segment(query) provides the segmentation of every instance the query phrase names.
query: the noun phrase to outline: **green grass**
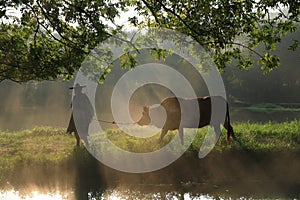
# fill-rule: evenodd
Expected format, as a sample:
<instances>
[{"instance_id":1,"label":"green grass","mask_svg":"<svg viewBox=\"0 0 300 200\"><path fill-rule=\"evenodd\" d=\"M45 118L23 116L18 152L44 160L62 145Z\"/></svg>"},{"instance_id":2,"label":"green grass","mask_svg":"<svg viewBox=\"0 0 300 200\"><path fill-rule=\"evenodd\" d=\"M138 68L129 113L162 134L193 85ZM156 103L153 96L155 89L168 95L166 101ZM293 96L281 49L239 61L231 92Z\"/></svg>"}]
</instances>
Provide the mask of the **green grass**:
<instances>
[{"instance_id":1,"label":"green grass","mask_svg":"<svg viewBox=\"0 0 300 200\"><path fill-rule=\"evenodd\" d=\"M75 140L74 136L65 133L65 129L61 128L43 127L38 127L31 130L27 130L15 132L0 132L0 179L2 174L13 169L24 166L39 165L45 165L56 164L88 154L83 147L79 148L75 148ZM231 140L228 144L225 140L225 129L223 132L213 151L217 152L250 150L257 152L297 151L300 150L300 120L295 120L290 122L278 123L271 122L262 124L258 123L247 123L233 124L234 129L240 143ZM108 139L121 148L133 152L149 152L157 150L172 140L178 131L169 131L163 141L159 143L159 133L149 138L137 138L126 134L118 129L111 129L103 133ZM198 151L207 132L208 128L197 129L197 134L189 148L188 152L193 153ZM100 135L92 135L89 140L97 141L101 144L102 141ZM109 151L109 149L101 149L99 150ZM178 149L181 146L178 141ZM188 131L185 135L189 137ZM80 161L81 158L75 160Z\"/></svg>"},{"instance_id":2,"label":"green grass","mask_svg":"<svg viewBox=\"0 0 300 200\"><path fill-rule=\"evenodd\" d=\"M238 136L242 142L247 148L252 149L258 151L275 151L296 150L300 149L300 120L293 120L295 121L279 123L270 122L262 124L254 123L249 123L237 124L235 127Z\"/></svg>"},{"instance_id":3,"label":"green grass","mask_svg":"<svg viewBox=\"0 0 300 200\"><path fill-rule=\"evenodd\" d=\"M73 149L74 143L74 138L69 135L64 134L65 130L61 129L49 127L36 127L31 130L27 130L15 132L0 132L0 174L4 172L9 171L12 169L24 166L45 165L58 163L68 158L71 154Z\"/></svg>"},{"instance_id":4,"label":"green grass","mask_svg":"<svg viewBox=\"0 0 300 200\"><path fill-rule=\"evenodd\" d=\"M241 107L240 109L248 110L254 112L265 113L282 112L284 111L287 112L289 111L298 112L300 111L300 108L288 108L278 105L270 103L265 103L261 104L255 104L248 107Z\"/></svg>"},{"instance_id":5,"label":"green grass","mask_svg":"<svg viewBox=\"0 0 300 200\"><path fill-rule=\"evenodd\" d=\"M273 122L263 123L247 123L233 124L234 130L239 142L234 141L231 139L229 143L226 142L225 137L225 130L223 127L221 136L218 142L214 148L214 150L219 152L229 150L241 150L245 149L258 152L279 151L292 151L300 149L300 120L295 120L290 122L277 123ZM160 134L155 135L146 139L142 138L137 138L126 134L120 130L114 129L116 130L107 130L105 134L107 138L113 142L116 145L126 150L133 152L149 152L157 150L164 146L172 140L177 133L177 131L169 131L162 142L159 142L159 138ZM189 149L192 152L198 151L208 131L208 127L206 127L197 130L197 134L194 139ZM185 136L189 137L188 130ZM177 146L180 146L179 142Z\"/></svg>"},{"instance_id":6,"label":"green grass","mask_svg":"<svg viewBox=\"0 0 300 200\"><path fill-rule=\"evenodd\" d=\"M24 163L29 159L30 162L34 161L57 162L67 157L74 143L74 139L70 136L63 133L66 132L62 129L47 127L36 127L31 130L27 130L18 132L0 132L0 148L1 154L5 157L9 157L13 156L20 159Z\"/></svg>"}]
</instances>

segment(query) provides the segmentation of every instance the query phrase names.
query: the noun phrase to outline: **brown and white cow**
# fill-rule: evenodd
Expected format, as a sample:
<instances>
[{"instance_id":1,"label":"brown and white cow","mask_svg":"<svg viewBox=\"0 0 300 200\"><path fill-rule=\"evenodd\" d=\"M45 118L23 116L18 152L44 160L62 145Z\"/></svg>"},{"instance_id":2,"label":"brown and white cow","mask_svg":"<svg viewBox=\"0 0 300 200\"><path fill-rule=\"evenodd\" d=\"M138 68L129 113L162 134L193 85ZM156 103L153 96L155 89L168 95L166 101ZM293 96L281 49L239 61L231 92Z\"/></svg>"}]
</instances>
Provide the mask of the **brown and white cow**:
<instances>
[{"instance_id":1,"label":"brown and white cow","mask_svg":"<svg viewBox=\"0 0 300 200\"><path fill-rule=\"evenodd\" d=\"M226 140L229 141L231 135L236 140L233 129L230 123L230 119L228 105L227 101L223 97L219 96L201 97L194 99L186 99L174 97L170 97L163 100L159 106L149 108L148 106L143 107L142 116L137 123L142 126L145 125L153 125L159 128L162 128L160 139L161 141L168 131L169 130L179 130L179 135L183 145L183 128L201 128L205 126L209 125L213 126L216 133L221 133L220 124L223 124L226 130ZM163 121L160 117L164 115L166 116ZM199 109L195 110L195 104Z\"/></svg>"}]
</instances>

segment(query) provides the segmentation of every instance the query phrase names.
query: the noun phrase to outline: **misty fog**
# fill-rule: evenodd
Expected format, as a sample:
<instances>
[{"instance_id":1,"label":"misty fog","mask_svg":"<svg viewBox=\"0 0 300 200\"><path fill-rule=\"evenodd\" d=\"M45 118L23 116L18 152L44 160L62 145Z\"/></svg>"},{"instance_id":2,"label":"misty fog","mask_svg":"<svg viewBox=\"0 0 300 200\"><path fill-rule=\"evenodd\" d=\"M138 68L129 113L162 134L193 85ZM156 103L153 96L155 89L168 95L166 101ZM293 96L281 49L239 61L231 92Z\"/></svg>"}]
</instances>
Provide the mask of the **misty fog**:
<instances>
[{"instance_id":1,"label":"misty fog","mask_svg":"<svg viewBox=\"0 0 300 200\"><path fill-rule=\"evenodd\" d=\"M19 84L9 81L2 81L0 84L0 130L15 130L31 128L35 126L42 126L67 127L71 113L71 106L72 91L68 88L73 85L73 81L54 81L32 82L23 84ZM265 75L258 67L254 67L248 70L240 69L233 64L225 69L222 75L230 104L234 107L234 103L239 102L243 102L248 104L267 103L300 103L300 50L294 51L287 50L288 46L292 43L292 38L299 38L299 34L295 33L283 39L282 43L278 45L277 53L280 57L281 61L281 66ZM170 55L164 60L156 61L147 51L143 51L137 56L138 64L151 63L151 62L164 64L172 67L180 72L183 76L187 78L198 96L204 96L209 95L207 88L202 78L189 63L185 62L176 55ZM146 84L136 90L130 100L129 108L132 119L136 120L140 117L143 106L156 104L160 102L165 98L174 95L168 88L155 84ZM120 62L116 61L103 85L99 85L96 94L95 105L98 119L113 121L113 117L111 113L111 96L114 86L121 76L127 72L127 69L119 69ZM102 123L102 126L107 128L114 127L114 125ZM82 91L86 93L86 87ZM163 78L158 74L158 78Z\"/></svg>"}]
</instances>

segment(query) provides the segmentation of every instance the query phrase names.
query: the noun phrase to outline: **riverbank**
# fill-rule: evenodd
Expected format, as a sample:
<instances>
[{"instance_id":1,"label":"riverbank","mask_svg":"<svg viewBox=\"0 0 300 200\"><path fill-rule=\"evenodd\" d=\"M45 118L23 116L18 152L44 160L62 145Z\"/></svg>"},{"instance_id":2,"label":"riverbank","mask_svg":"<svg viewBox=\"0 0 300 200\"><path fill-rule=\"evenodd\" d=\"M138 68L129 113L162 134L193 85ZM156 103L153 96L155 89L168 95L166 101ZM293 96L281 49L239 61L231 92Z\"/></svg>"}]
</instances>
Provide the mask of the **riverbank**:
<instances>
[{"instance_id":1,"label":"riverbank","mask_svg":"<svg viewBox=\"0 0 300 200\"><path fill-rule=\"evenodd\" d=\"M2 189L17 189L28 188L28 184L33 187L58 188L62 190L70 188L74 189L77 197L90 191L99 191L99 188L128 186L141 187L152 185L156 187L167 188L168 185L179 190L200 190L204 193L228 195L232 196L246 196L253 197L254 192L258 197L267 197L272 194L276 197L299 197L300 177L299 171L300 167L300 122L295 120L290 122L257 124L248 123L234 124L235 132L241 143L232 141L226 144L224 133L210 154L201 160L197 156L199 147L208 129L199 129L196 137L186 153L180 158L169 166L155 172L140 174L133 174L120 172L105 166L92 157L84 147L75 147L75 136L64 134L65 130L60 128L42 127L16 132L0 132L0 183ZM152 137L147 141L128 136L118 130L109 130L105 133L109 139L119 146L128 150L146 152L166 144L177 132L168 133L162 144L158 142L158 135Z\"/></svg>"},{"instance_id":2,"label":"riverbank","mask_svg":"<svg viewBox=\"0 0 300 200\"><path fill-rule=\"evenodd\" d=\"M68 160L78 152L85 152L82 156L86 156L89 154L85 149L82 144L80 148L75 148L75 140L74 136L65 133L65 128L41 127L32 128L34 129L12 132L0 131L0 172L12 169L19 166L38 164L42 165L57 164ZM298 152L300 149L300 120L292 120L294 121L279 123L270 122L264 123L241 123L232 125L239 142L231 140L228 144L225 139L225 130L224 128L218 142L212 151L215 152L255 152L259 153L274 152ZM169 131L162 142L159 142L159 133L149 138L140 138L129 135L118 129L109 129L104 133L107 138L117 146L128 151L140 153L143 152L151 152L160 149L171 141L177 133L177 131ZM198 130L197 134L193 140L185 155L193 155L198 152L201 145L207 133L211 130L207 127ZM99 139L99 135L92 135L89 140L95 140ZM188 131L184 136L189 137ZM182 146L178 143L178 147Z\"/></svg>"}]
</instances>

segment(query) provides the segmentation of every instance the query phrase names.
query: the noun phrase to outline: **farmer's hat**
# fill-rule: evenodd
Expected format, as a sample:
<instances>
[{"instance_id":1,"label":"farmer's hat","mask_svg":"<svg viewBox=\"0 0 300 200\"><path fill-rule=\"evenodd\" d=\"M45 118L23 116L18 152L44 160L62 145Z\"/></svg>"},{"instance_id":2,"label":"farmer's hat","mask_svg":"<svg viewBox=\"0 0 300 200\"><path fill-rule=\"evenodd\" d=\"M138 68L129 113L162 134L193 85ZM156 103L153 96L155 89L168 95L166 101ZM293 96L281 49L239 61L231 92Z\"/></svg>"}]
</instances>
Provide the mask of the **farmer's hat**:
<instances>
[{"instance_id":1,"label":"farmer's hat","mask_svg":"<svg viewBox=\"0 0 300 200\"><path fill-rule=\"evenodd\" d=\"M87 86L81 86L80 84L76 83L75 86L68 88L71 89L81 89Z\"/></svg>"}]
</instances>

